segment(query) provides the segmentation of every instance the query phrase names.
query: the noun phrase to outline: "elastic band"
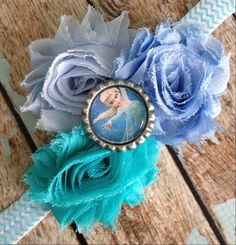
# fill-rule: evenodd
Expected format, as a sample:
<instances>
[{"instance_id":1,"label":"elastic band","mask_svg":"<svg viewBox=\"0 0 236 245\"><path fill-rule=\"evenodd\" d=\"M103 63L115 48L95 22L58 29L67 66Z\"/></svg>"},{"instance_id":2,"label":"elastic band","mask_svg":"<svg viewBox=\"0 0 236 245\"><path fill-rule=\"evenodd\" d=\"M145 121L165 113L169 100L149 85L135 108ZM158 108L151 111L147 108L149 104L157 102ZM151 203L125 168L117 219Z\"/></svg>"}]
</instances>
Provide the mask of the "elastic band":
<instances>
[{"instance_id":1,"label":"elastic band","mask_svg":"<svg viewBox=\"0 0 236 245\"><path fill-rule=\"evenodd\" d=\"M49 213L48 209L43 207L36 203L29 202L28 192L22 195L20 199L15 202L1 213L0 214L0 244L15 244L25 235L30 231Z\"/></svg>"},{"instance_id":2,"label":"elastic band","mask_svg":"<svg viewBox=\"0 0 236 245\"><path fill-rule=\"evenodd\" d=\"M208 35L212 33L220 24L232 14L235 12L235 0L202 0L187 13L185 17L184 16L180 22L185 23L196 23L201 26L204 33Z\"/></svg>"},{"instance_id":3,"label":"elastic band","mask_svg":"<svg viewBox=\"0 0 236 245\"><path fill-rule=\"evenodd\" d=\"M48 209L43 207L38 204L30 202L27 191L19 200L14 203L0 214L0 244L13 244L17 243L20 239L30 231L49 213ZM208 35L214 31L226 18L235 12L235 0L202 0L194 7L190 11L180 22L183 23L196 23L201 26L204 33Z\"/></svg>"}]
</instances>

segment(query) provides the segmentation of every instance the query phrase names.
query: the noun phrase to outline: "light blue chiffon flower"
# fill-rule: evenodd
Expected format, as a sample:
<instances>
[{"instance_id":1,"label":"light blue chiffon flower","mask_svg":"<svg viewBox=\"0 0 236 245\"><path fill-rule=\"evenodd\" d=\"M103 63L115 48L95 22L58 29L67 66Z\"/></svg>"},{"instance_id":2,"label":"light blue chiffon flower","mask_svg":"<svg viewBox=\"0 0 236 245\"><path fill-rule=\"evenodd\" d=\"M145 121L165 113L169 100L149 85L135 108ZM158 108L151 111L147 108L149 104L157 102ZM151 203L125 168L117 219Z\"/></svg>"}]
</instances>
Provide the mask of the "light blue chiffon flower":
<instances>
[{"instance_id":1,"label":"light blue chiffon flower","mask_svg":"<svg viewBox=\"0 0 236 245\"><path fill-rule=\"evenodd\" d=\"M90 229L96 222L100 222L106 227L114 228L121 208L121 204L127 204L133 206L139 204L144 198L144 187L146 187L155 181L158 170L156 165L159 153L160 147L156 141L149 139L135 149L124 152L113 152L100 147L90 139L81 126L68 133L60 133L50 144L46 145L33 154L33 166L28 171L25 176L26 182L30 185L29 190L29 194L32 200L48 206L56 217L62 228L66 227L74 221L80 231L84 230L88 233Z\"/></svg>"},{"instance_id":2,"label":"light blue chiffon flower","mask_svg":"<svg viewBox=\"0 0 236 245\"><path fill-rule=\"evenodd\" d=\"M229 57L224 54L223 47L219 40L211 37L206 37L197 26L191 25L179 25L172 27L168 21L158 26L154 35L147 29L141 29L137 35L130 49L124 49L115 63L115 77L124 80L130 80L139 85L146 91L155 107L156 120L153 135L156 139L166 144L178 146L184 141L188 141L193 143L198 144L202 137L210 137L216 130L220 128L214 119L219 115L221 108L219 97L226 89L229 78Z\"/></svg>"},{"instance_id":3,"label":"light blue chiffon flower","mask_svg":"<svg viewBox=\"0 0 236 245\"><path fill-rule=\"evenodd\" d=\"M127 12L124 11L119 17L109 22L105 22L100 14L89 7L88 11L81 24L74 17L63 16L58 30L54 38L38 40L34 41L29 47L32 65L32 72L27 76L23 82L23 86L29 90L27 101L22 109L24 111L30 110L40 117L37 127L50 131L66 131L70 130L81 122L81 112L88 93L98 83L111 76L113 68L113 62L123 48L130 47L136 33L135 30L128 29L129 21Z\"/></svg>"}]
</instances>

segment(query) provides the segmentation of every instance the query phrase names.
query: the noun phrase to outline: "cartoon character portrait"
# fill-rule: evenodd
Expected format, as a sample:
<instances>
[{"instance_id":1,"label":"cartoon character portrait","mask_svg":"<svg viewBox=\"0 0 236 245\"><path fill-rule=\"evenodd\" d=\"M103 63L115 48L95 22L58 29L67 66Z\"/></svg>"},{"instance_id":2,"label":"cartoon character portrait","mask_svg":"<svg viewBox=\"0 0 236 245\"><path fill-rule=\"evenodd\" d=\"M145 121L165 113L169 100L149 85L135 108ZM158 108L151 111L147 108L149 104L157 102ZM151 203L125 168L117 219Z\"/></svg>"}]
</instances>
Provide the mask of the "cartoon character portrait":
<instances>
[{"instance_id":1,"label":"cartoon character portrait","mask_svg":"<svg viewBox=\"0 0 236 245\"><path fill-rule=\"evenodd\" d=\"M130 88L122 87L111 87L101 92L94 101L91 110L91 116L93 131L100 137L112 143L126 143L133 140L142 133L145 127L147 119L147 112L146 107L142 98L137 92Z\"/></svg>"}]
</instances>

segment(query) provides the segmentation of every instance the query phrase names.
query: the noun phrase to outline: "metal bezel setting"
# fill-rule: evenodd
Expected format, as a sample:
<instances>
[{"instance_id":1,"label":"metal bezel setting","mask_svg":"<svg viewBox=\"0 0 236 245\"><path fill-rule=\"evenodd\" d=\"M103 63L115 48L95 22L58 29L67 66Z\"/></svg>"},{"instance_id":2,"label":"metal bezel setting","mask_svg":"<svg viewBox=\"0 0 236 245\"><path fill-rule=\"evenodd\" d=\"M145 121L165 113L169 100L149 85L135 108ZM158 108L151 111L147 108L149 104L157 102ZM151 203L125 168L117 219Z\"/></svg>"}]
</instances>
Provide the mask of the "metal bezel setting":
<instances>
[{"instance_id":1,"label":"metal bezel setting","mask_svg":"<svg viewBox=\"0 0 236 245\"><path fill-rule=\"evenodd\" d=\"M121 80L110 80L105 83L98 85L95 89L91 91L86 102L84 111L83 112L83 120L86 129L89 134L91 139L95 141L101 146L105 148L107 148L113 151L123 151L136 148L139 144L143 143L151 134L151 132L154 126L155 116L154 111L154 107L150 102L149 98L141 88L133 83L129 82L125 82ZM90 113L91 106L93 103L98 94L99 94L104 90L105 90L111 87L125 87L133 90L140 95L144 102L147 110L147 121L144 129L141 135L140 135L133 140L126 143L118 144L113 144L103 140L97 136L95 132L93 130L90 124L89 111Z\"/></svg>"}]
</instances>

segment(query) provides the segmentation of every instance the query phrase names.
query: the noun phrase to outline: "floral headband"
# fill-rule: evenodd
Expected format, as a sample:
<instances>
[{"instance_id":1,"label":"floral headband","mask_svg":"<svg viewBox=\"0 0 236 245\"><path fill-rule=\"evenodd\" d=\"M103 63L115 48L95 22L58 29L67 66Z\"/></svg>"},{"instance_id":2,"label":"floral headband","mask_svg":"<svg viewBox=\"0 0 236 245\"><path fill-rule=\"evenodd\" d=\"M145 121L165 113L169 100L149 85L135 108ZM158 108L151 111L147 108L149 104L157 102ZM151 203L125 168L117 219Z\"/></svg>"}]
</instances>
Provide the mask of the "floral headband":
<instances>
[{"instance_id":1,"label":"floral headband","mask_svg":"<svg viewBox=\"0 0 236 245\"><path fill-rule=\"evenodd\" d=\"M30 230L51 211L63 228L75 222L78 231L89 233L95 223L100 222L106 227L114 229L122 205L127 204L132 206L137 205L144 199L144 188L154 182L159 171L156 165L162 143L178 148L184 141L199 145L202 139L212 137L221 127L215 121L221 110L219 97L226 91L229 75L229 56L225 54L221 42L210 35L224 19L235 11L235 2L228 1L228 8L224 15L210 23L202 17L206 10L207 1L203 0L197 5L177 24L167 21L157 26L154 33L145 27L138 30L129 29L128 13L124 11L119 17L109 22L105 22L99 13L90 8L81 24L71 17L63 16L58 30L54 38L35 41L29 46L33 71L25 77L23 85L29 92L27 100L21 111L32 111L38 118L36 127L49 132L57 132L55 139L35 152L32 156L34 164L25 174L25 180L30 189L16 202L0 215L0 228L9 229L12 225L5 225L8 220L11 224L22 222L29 217L28 225L15 231L12 236L1 236L0 241L6 243L15 243ZM25 212L18 214L17 218L11 218L17 207L27 207ZM220 7L216 4L213 11L218 12Z\"/></svg>"}]
</instances>

